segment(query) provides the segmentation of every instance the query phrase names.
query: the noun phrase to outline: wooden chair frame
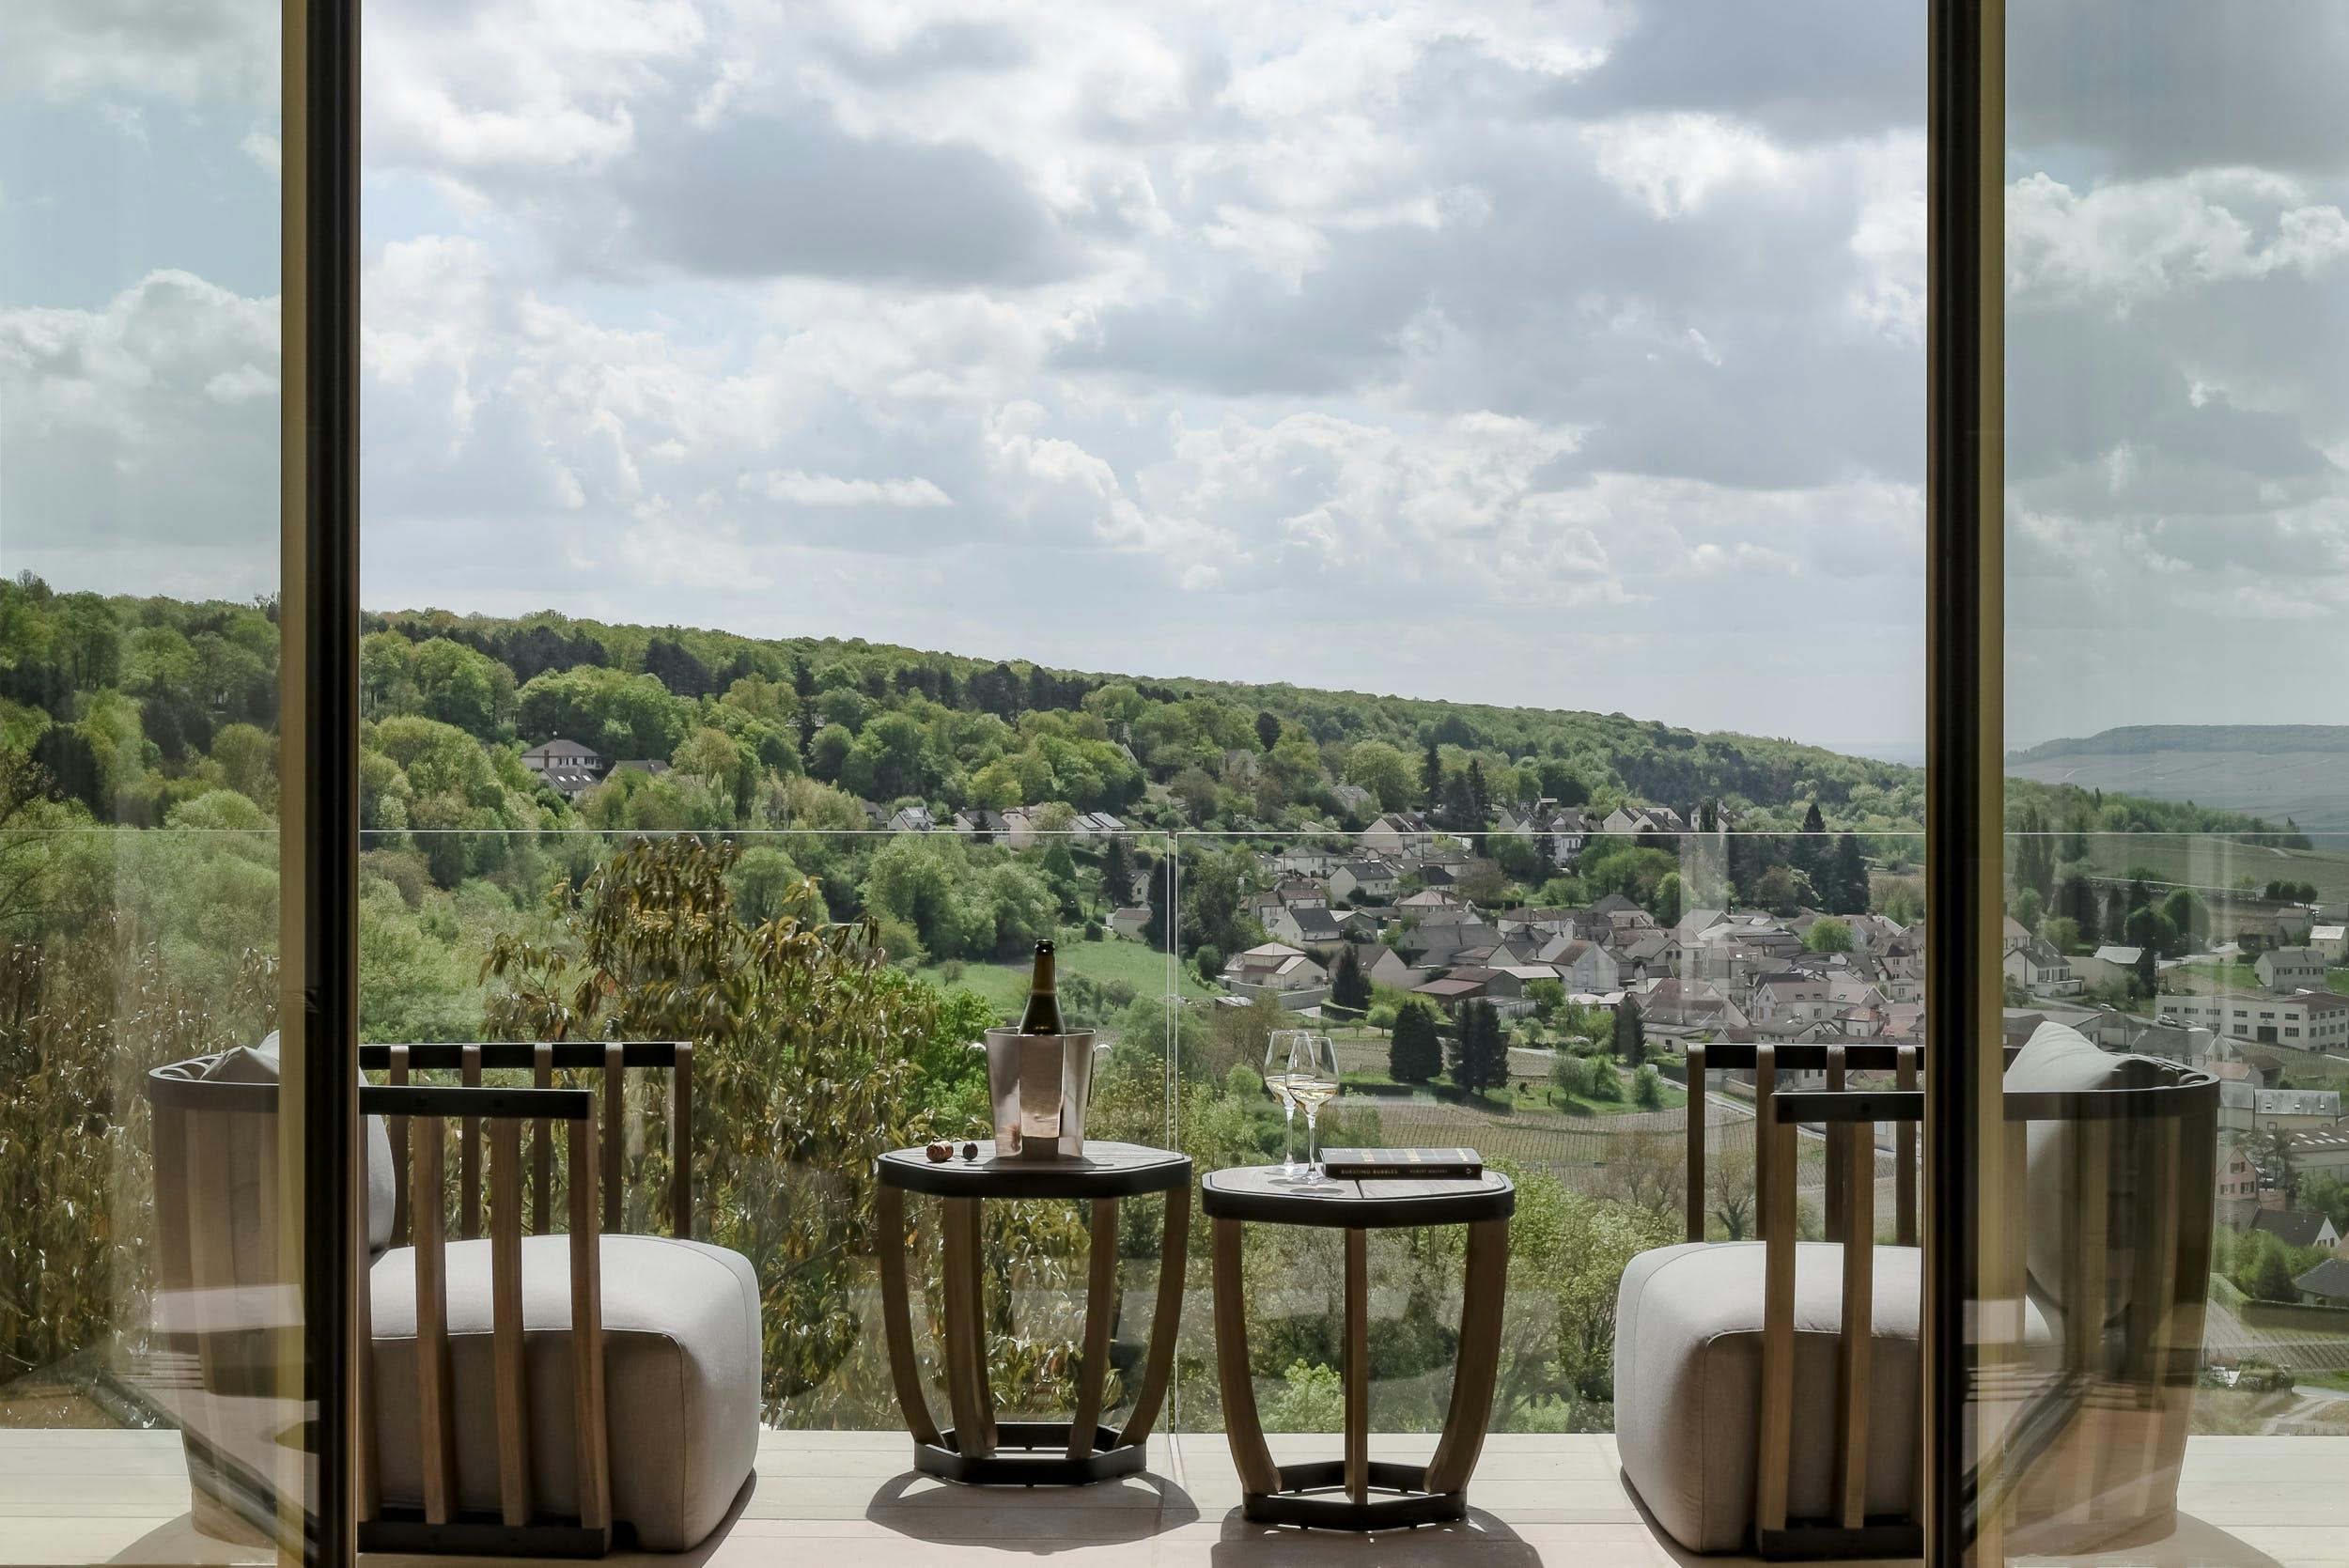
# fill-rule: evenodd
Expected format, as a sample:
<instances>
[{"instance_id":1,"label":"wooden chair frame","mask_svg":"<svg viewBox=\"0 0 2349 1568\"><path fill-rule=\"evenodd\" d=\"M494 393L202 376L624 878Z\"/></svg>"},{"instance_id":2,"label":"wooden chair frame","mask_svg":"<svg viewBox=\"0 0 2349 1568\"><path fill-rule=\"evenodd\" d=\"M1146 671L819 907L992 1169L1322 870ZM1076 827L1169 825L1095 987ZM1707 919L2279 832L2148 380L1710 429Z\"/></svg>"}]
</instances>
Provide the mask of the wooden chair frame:
<instances>
[{"instance_id":1,"label":"wooden chair frame","mask_svg":"<svg viewBox=\"0 0 2349 1568\"><path fill-rule=\"evenodd\" d=\"M681 1041L362 1045L359 1064L390 1079L360 1088L361 1113L385 1117L397 1173L393 1243L415 1249L417 1403L425 1497L419 1509L386 1509L373 1451L372 1349L360 1357L359 1545L365 1550L500 1556L603 1556L614 1542L600 1305L599 1237L622 1226L625 1070L663 1068L670 1074L673 1170L668 1211L675 1234L692 1235L692 1046ZM258 1160L258 1213L246 1220L274 1234L276 1084L207 1080L209 1058L160 1067L148 1079L155 1117L160 1287L183 1292L236 1284L228 1184L232 1157ZM536 1127L529 1175L532 1234L554 1234L553 1146L563 1127L575 1358L580 1512L574 1518L547 1518L532 1503L521 1288L525 1122ZM484 1123L492 1277L492 1340L501 1503L495 1515L467 1515L458 1509L446 1304L447 1183L444 1124L459 1123L458 1232L477 1240L484 1223ZM198 1514L232 1529L237 1519L271 1529L273 1488L210 1441L209 1409L224 1394L216 1335L188 1334L203 1374L185 1436ZM557 1070L601 1074L600 1126L595 1091L553 1086ZM483 1087L486 1071L530 1071L532 1088ZM367 1292L357 1294L359 1343L371 1347ZM412 1073L458 1072L458 1086L414 1084ZM279 1330L297 1331L299 1311L289 1309Z\"/></svg>"},{"instance_id":2,"label":"wooden chair frame","mask_svg":"<svg viewBox=\"0 0 2349 1568\"><path fill-rule=\"evenodd\" d=\"M1688 1238L1703 1240L1704 1079L1708 1070L1752 1070L1756 1088L1756 1215L1765 1255L1762 1384L1756 1453L1755 1549L1765 1558L1902 1557L1922 1552L1918 1518L1873 1518L1865 1513L1869 1460L1890 1435L1870 1434L1875 1183L1874 1126L1895 1126L1898 1245L1916 1245L1916 1131L1924 1112L1915 1048L1876 1045L1693 1045L1688 1051ZM2059 1371L2032 1377L1996 1455L1974 1472L1973 1505L2026 1518L2092 1515L2110 1494L2114 1530L2161 1523L2174 1511L2174 1483L2201 1343L2209 1260L2217 1089L2211 1075L2148 1060L2159 1084L2076 1092L2006 1092L2001 1102L2007 1180L2022 1188L2030 1123L2077 1123L2074 1155L2084 1235L2072 1254L2065 1293L2074 1303L2106 1300L2109 1172L2124 1157L2137 1184L2135 1223L2159 1245L2134 1247L2133 1296L2116 1366L2104 1366L2104 1313L2070 1312ZM1827 1234L1843 1245L1842 1301L1830 1518L1793 1521L1787 1514L1793 1456L1797 1127L1817 1123L1828 1141ZM2091 1417L2118 1404L2133 1406L2134 1429L2118 1435L2136 1463L2119 1467L2104 1462L2115 1441ZM2026 1226L2005 1228L2007 1279L2025 1280ZM1812 1092L1778 1089L1780 1073L1823 1070L1828 1087ZM1867 1091L1847 1086L1851 1071L1891 1071L1899 1087ZM1921 1465L1921 1444L1910 1435L1909 1464ZM2169 1498L2155 1497L2163 1474L2173 1478Z\"/></svg>"}]
</instances>

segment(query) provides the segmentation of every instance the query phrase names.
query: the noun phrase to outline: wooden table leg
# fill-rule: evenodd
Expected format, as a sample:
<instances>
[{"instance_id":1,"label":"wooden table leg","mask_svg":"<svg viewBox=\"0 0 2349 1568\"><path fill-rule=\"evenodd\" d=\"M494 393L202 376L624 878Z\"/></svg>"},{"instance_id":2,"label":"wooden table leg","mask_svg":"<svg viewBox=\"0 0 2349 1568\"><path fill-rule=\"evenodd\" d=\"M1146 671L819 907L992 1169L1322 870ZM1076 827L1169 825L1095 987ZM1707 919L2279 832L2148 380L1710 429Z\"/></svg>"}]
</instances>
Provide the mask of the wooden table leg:
<instances>
[{"instance_id":1,"label":"wooden table leg","mask_svg":"<svg viewBox=\"0 0 2349 1568\"><path fill-rule=\"evenodd\" d=\"M1464 1491L1485 1440L1497 1379L1508 1262L1508 1220L1482 1220L1468 1227L1460 1334L1454 1388L1441 1435L1423 1483L1429 1493L1445 1494Z\"/></svg>"},{"instance_id":2,"label":"wooden table leg","mask_svg":"<svg viewBox=\"0 0 2349 1568\"><path fill-rule=\"evenodd\" d=\"M1344 1233L1344 1333L1343 1364L1345 1483L1349 1498L1358 1505L1369 1501L1368 1424L1368 1312L1366 1266L1367 1233L1362 1227L1349 1226Z\"/></svg>"},{"instance_id":3,"label":"wooden table leg","mask_svg":"<svg viewBox=\"0 0 2349 1568\"><path fill-rule=\"evenodd\" d=\"M1189 1183L1167 1191L1159 1284L1142 1386L1124 1429L1119 1434L1117 1447L1128 1447L1146 1441L1161 1406L1171 1377L1183 1302L1191 1194Z\"/></svg>"},{"instance_id":4,"label":"wooden table leg","mask_svg":"<svg viewBox=\"0 0 2349 1568\"><path fill-rule=\"evenodd\" d=\"M1241 1227L1237 1220L1218 1218L1213 1221L1211 1253L1215 1340L1219 1380L1226 1438L1245 1492L1262 1497L1281 1490L1281 1479L1264 1440L1250 1376L1241 1265Z\"/></svg>"},{"instance_id":5,"label":"wooden table leg","mask_svg":"<svg viewBox=\"0 0 2349 1568\"><path fill-rule=\"evenodd\" d=\"M979 1240L981 1201L972 1197L941 1199L944 1214L945 1331L949 1393L955 1422L957 1452L968 1457L988 1457L994 1452L994 1433L986 1363L987 1346Z\"/></svg>"},{"instance_id":6,"label":"wooden table leg","mask_svg":"<svg viewBox=\"0 0 2349 1568\"><path fill-rule=\"evenodd\" d=\"M1117 1292L1118 1201L1112 1197L1092 1200L1088 1246L1088 1282L1079 1385L1066 1455L1072 1460L1081 1459L1095 1451Z\"/></svg>"},{"instance_id":7,"label":"wooden table leg","mask_svg":"<svg viewBox=\"0 0 2349 1568\"><path fill-rule=\"evenodd\" d=\"M898 1188L882 1183L876 1189L878 1230L876 1260L880 1281L885 1336L895 1394L910 1432L917 1443L938 1446L941 1436L929 1411L915 1358L910 1317L907 1243L903 1194Z\"/></svg>"}]
</instances>

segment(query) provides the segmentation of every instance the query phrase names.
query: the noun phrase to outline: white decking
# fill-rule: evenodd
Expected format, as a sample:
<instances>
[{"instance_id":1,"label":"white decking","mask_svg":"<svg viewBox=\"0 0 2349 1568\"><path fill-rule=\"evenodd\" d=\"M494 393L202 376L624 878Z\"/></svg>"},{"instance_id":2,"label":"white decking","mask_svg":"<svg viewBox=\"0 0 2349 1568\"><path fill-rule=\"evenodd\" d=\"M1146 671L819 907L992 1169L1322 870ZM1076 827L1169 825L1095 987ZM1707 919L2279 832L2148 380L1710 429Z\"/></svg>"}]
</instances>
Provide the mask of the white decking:
<instances>
[{"instance_id":1,"label":"white decking","mask_svg":"<svg viewBox=\"0 0 2349 1568\"><path fill-rule=\"evenodd\" d=\"M713 1542L679 1560L615 1554L611 1564L727 1568L1001 1568L1016 1560L1049 1557L1068 1568L1306 1568L1321 1563L1410 1568L1582 1568L1696 1561L1658 1542L1622 1486L1610 1437L1498 1435L1489 1439L1470 1488L1474 1517L1467 1524L1361 1537L1257 1529L1237 1517L1238 1482L1219 1435L1154 1439L1151 1475L1092 1489L1016 1491L961 1489L910 1474L902 1433L767 1433L752 1492ZM270 1562L270 1552L210 1541L193 1530L178 1436L169 1433L0 1430L0 1563ZM2349 1568L2349 1439L2335 1437L2201 1437L2192 1442L2180 1502L2187 1520L2170 1541L2089 1561L2250 1568L2302 1564ZM1334 1454L1333 1437L1273 1437L1277 1459ZM1373 1441L1380 1457L1426 1457L1433 1437L1398 1436ZM448 1568L454 1560L370 1558L370 1568Z\"/></svg>"}]
</instances>

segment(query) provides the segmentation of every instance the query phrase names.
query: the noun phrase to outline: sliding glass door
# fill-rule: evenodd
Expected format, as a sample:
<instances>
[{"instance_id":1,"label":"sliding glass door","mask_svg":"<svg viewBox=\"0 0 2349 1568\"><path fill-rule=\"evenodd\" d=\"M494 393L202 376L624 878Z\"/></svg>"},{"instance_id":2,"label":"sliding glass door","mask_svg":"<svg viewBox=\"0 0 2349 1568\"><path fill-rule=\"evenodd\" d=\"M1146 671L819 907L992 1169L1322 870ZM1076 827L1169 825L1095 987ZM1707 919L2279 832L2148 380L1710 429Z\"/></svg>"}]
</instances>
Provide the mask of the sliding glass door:
<instances>
[{"instance_id":1,"label":"sliding glass door","mask_svg":"<svg viewBox=\"0 0 2349 1568\"><path fill-rule=\"evenodd\" d=\"M1984 820L1968 988L1983 999L1965 1054L1938 1082L1959 1097L1953 1213L1972 1217L1956 1253L1965 1270L1957 1405L1966 1483L1961 1498L1977 1561L2120 1551L2181 1561L2298 1560L2344 1525L2330 1484L2349 1449L2349 1292L2340 1100L2349 1078L2349 977L2341 935L2349 885L2349 736L2332 669L2345 596L2342 332L2349 321L2349 125L2334 87L2349 59L2349 15L2333 6L2013 2L1984 9L1991 45L1980 87L1979 371L1982 597L1967 613L1988 756L1972 801Z\"/></svg>"},{"instance_id":2,"label":"sliding glass door","mask_svg":"<svg viewBox=\"0 0 2349 1568\"><path fill-rule=\"evenodd\" d=\"M9 7L0 17L0 1562L302 1560L320 1550L322 1418L334 1419L334 1267L349 1234L327 1119L305 1113L347 1045L318 963L321 813L302 737L319 733L312 505L301 458L317 421L301 274L312 256L300 112L307 34L284 37L277 0L236 0L131 23L87 7Z\"/></svg>"}]
</instances>

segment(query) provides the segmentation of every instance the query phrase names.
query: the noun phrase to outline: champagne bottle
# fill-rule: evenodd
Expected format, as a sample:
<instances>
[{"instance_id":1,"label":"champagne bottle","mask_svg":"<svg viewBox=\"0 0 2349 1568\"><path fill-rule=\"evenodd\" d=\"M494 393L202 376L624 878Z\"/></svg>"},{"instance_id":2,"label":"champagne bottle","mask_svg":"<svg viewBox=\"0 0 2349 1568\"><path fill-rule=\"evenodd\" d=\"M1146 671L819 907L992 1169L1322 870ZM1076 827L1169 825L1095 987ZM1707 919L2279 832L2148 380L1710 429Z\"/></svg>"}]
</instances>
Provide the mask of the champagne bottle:
<instances>
[{"instance_id":1,"label":"champagne bottle","mask_svg":"<svg viewBox=\"0 0 2349 1568\"><path fill-rule=\"evenodd\" d=\"M1029 995L1019 1027L1019 1032L1025 1035L1059 1035L1065 1033L1056 993L1055 951L1053 942L1048 939L1036 941Z\"/></svg>"}]
</instances>

